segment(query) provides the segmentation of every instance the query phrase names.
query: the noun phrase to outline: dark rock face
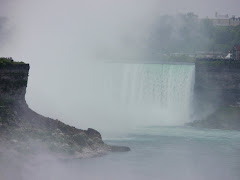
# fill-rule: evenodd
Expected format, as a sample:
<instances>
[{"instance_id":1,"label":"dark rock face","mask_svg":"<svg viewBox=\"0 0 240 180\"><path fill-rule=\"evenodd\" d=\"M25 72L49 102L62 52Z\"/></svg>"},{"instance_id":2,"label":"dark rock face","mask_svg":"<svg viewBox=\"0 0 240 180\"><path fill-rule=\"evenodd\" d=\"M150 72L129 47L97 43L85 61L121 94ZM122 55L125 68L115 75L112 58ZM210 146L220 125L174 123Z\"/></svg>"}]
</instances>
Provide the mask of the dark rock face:
<instances>
[{"instance_id":1,"label":"dark rock face","mask_svg":"<svg viewBox=\"0 0 240 180\"><path fill-rule=\"evenodd\" d=\"M215 105L213 106L229 106L227 105L239 106L240 104L240 64L219 64L215 65L207 64L200 64L196 63L195 72L196 70L195 77L195 93L197 100L202 101L206 104L207 103L211 103Z\"/></svg>"},{"instance_id":2,"label":"dark rock face","mask_svg":"<svg viewBox=\"0 0 240 180\"><path fill-rule=\"evenodd\" d=\"M91 128L89 128L85 131L88 136L93 137L99 137L97 138L102 139L101 134L97 131Z\"/></svg>"},{"instance_id":3,"label":"dark rock face","mask_svg":"<svg viewBox=\"0 0 240 180\"><path fill-rule=\"evenodd\" d=\"M190 124L189 125L197 127L209 128L220 129L227 129L240 130L240 92L240 63L227 62L220 64L196 63L195 70L195 90L194 88L195 113L201 118Z\"/></svg>"},{"instance_id":4,"label":"dark rock face","mask_svg":"<svg viewBox=\"0 0 240 180\"><path fill-rule=\"evenodd\" d=\"M12 65L10 66L0 67L0 98L3 99L11 101L15 103L19 103L19 101L23 101L25 100L25 96L28 78L29 66L28 64L21 64L17 65Z\"/></svg>"},{"instance_id":5,"label":"dark rock face","mask_svg":"<svg viewBox=\"0 0 240 180\"><path fill-rule=\"evenodd\" d=\"M29 65L27 64L22 64L20 65L0 66L0 123L5 123L9 124L14 123L15 117L14 119L15 114L11 113L11 109L19 107L23 107L26 106L25 97L26 90L28 77Z\"/></svg>"},{"instance_id":6,"label":"dark rock face","mask_svg":"<svg viewBox=\"0 0 240 180\"><path fill-rule=\"evenodd\" d=\"M58 120L53 120L53 119L44 117L29 109L26 103L25 98L28 77L29 65L25 64L8 67L1 67L0 70L0 147L2 143L6 149L15 149L16 151L29 152L36 152L35 144L41 144L41 146L53 152L61 154L65 154L80 158L85 157L93 156L111 151L129 151L129 148L106 145L102 140L101 134L97 131L93 129L83 130L67 125Z\"/></svg>"}]
</instances>

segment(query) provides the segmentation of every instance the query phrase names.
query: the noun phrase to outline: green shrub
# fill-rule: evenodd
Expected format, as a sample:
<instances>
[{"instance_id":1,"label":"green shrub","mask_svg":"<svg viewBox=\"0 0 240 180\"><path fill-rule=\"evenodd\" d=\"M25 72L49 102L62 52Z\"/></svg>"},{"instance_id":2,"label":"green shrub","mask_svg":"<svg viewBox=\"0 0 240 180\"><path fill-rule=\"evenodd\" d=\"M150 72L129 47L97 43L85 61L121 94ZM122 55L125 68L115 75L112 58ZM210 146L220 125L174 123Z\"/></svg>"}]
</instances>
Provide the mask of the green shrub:
<instances>
[{"instance_id":1,"label":"green shrub","mask_svg":"<svg viewBox=\"0 0 240 180\"><path fill-rule=\"evenodd\" d=\"M0 67L3 67L8 65L12 65L25 64L24 62L16 62L9 58L1 57L0 58Z\"/></svg>"}]
</instances>

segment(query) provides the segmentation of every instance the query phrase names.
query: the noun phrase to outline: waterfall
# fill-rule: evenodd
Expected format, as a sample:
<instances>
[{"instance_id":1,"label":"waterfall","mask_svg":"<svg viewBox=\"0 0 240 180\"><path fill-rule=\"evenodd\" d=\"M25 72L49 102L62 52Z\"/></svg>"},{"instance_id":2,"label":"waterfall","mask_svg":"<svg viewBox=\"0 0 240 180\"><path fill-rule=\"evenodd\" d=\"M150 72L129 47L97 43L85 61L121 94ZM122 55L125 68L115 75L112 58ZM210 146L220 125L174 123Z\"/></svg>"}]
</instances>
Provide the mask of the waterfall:
<instances>
[{"instance_id":1,"label":"waterfall","mask_svg":"<svg viewBox=\"0 0 240 180\"><path fill-rule=\"evenodd\" d=\"M142 121L144 125L180 125L190 121L193 92L195 68L195 65L177 64L131 64L109 63L105 65L105 99L108 103L110 107L116 107L129 114L131 118L136 119L136 121Z\"/></svg>"}]
</instances>

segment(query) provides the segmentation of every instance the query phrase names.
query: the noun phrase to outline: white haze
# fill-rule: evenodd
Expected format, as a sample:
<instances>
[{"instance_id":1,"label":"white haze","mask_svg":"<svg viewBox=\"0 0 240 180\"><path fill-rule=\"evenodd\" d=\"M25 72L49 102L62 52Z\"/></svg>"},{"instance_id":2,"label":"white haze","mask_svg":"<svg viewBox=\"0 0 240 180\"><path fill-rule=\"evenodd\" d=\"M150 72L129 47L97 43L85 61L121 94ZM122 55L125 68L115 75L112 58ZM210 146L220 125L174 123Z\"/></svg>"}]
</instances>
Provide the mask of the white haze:
<instances>
[{"instance_id":1,"label":"white haze","mask_svg":"<svg viewBox=\"0 0 240 180\"><path fill-rule=\"evenodd\" d=\"M146 42L149 36L151 26L160 15L193 12L203 17L214 15L215 10L224 13L238 14L239 0L225 1L193 1L187 0L179 1L173 0L169 1L163 0L124 0L120 1L104 0L99 1L95 0L90 1L84 0L24 0L18 1L14 0L8 1L0 1L4 6L3 11L3 15L7 16L12 24L11 29L13 32L9 41L2 50L1 56L11 56L16 60L30 63L31 67L26 98L30 108L46 116L59 119L66 123L81 128L91 127L101 130L121 132L127 129L127 127L132 128L140 124L137 120L129 119L125 113L119 113L119 110L110 112L105 106L104 102L101 97L103 84L101 75L103 71L100 67L103 60L137 59L147 54L148 48Z\"/></svg>"},{"instance_id":2,"label":"white haze","mask_svg":"<svg viewBox=\"0 0 240 180\"><path fill-rule=\"evenodd\" d=\"M8 21L0 31L0 44L5 47L0 49L0 56L11 56L16 60L30 63L30 72L26 98L30 108L46 116L59 119L68 124L81 128L91 127L101 131L107 137L107 132L122 133L141 124L137 119L130 119L126 113L118 109L111 111L106 107L102 98L103 80L101 75L104 74L101 64L101 60L124 59L136 59L145 55L148 48L145 42L149 35L149 30L157 17L163 14L175 14L181 12L194 12L202 17L213 15L215 11L239 15L239 0L216 0L212 1L206 0L185 0L181 1L175 0L117 0L25 0L0 0L0 16L6 16ZM196 166L203 156L207 159L206 168L212 166L220 180L222 178L216 168L221 167L219 171L226 173L225 164L229 163L226 158L226 163L219 163L210 157L206 156L206 151L193 144L186 146L174 146L166 151L179 151L179 160L163 153L161 157L156 156L157 162L153 163L145 161L144 157L152 156L148 147L143 145L147 150L141 156L137 155L136 150L140 150L144 147L132 149L133 155L129 156L129 161L121 161L123 157L114 158L110 164L108 160L101 160L91 159L65 163L56 158L49 152L40 148L42 144L37 145L39 154L21 156L3 148L5 146L0 144L0 180L18 180L47 179L52 180L73 179L94 179L98 180L105 179L151 179L151 174L146 173L161 169L166 165L170 166L172 164L180 167L175 171L168 167L166 174L171 174L172 179L182 179L177 176L181 170L187 171L188 179L202 180L206 174L201 173L202 166ZM138 173L135 162L143 162L142 173ZM169 179L168 175L158 174L165 179ZM184 156L184 148L191 153ZM197 156L193 153L199 151L202 156ZM230 149L232 145L224 147ZM132 161L132 159L139 159L139 161ZM143 173L146 176L140 177Z\"/></svg>"}]
</instances>

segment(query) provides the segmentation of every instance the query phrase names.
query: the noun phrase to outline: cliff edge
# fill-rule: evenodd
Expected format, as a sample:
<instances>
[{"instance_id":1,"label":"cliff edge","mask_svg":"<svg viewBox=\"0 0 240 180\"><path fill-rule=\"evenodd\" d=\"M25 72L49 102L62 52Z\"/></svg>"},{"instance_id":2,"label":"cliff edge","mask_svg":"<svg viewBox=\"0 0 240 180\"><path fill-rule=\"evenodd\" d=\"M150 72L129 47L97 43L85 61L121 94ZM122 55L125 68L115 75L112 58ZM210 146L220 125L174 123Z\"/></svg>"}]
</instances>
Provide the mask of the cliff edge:
<instances>
[{"instance_id":1,"label":"cliff edge","mask_svg":"<svg viewBox=\"0 0 240 180\"><path fill-rule=\"evenodd\" d=\"M200 62L196 63L195 68L196 69L195 74L194 100L195 104L195 114L197 114L199 119L195 121L188 124L195 127L208 128L219 129L240 130L240 62L238 61L223 60L219 61L211 61L207 60Z\"/></svg>"},{"instance_id":2,"label":"cliff edge","mask_svg":"<svg viewBox=\"0 0 240 180\"><path fill-rule=\"evenodd\" d=\"M131 149L127 147L112 146L105 144L102 140L101 134L97 131L93 129L82 130L65 124L57 120L45 117L38 114L29 108L25 100L29 69L29 64L10 62L5 59L0 58L0 145L0 153L6 149L17 152L28 153L36 153L45 150L57 154L62 157L71 155L70 156L79 158L86 157L90 157L112 151L128 151ZM1 60L5 60L3 64Z\"/></svg>"}]
</instances>

